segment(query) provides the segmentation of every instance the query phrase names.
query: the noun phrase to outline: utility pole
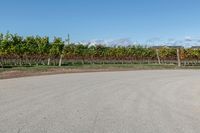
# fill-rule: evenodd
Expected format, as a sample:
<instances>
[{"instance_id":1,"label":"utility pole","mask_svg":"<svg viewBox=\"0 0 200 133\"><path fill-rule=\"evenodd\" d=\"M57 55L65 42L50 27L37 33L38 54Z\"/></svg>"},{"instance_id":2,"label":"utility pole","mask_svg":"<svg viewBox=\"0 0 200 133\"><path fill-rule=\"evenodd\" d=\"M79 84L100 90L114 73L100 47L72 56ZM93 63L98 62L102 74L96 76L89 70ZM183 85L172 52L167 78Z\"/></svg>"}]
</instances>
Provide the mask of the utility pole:
<instances>
[{"instance_id":1,"label":"utility pole","mask_svg":"<svg viewBox=\"0 0 200 133\"><path fill-rule=\"evenodd\" d=\"M69 46L70 42L70 34L68 34L67 43Z\"/></svg>"},{"instance_id":2,"label":"utility pole","mask_svg":"<svg viewBox=\"0 0 200 133\"><path fill-rule=\"evenodd\" d=\"M64 56L64 52L63 50L60 56L59 64L60 68L62 65L62 61ZM69 33L66 41L68 46L70 43L70 35L69 36Z\"/></svg>"}]
</instances>

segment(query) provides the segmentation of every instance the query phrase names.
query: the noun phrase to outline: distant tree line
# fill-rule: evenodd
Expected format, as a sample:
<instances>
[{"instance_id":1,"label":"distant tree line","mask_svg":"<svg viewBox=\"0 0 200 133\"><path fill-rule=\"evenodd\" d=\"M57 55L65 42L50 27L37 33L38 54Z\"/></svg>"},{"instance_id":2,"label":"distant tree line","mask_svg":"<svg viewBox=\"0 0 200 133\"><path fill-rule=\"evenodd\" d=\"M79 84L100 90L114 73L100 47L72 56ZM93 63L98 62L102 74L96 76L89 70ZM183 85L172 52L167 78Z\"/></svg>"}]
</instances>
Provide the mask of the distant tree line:
<instances>
[{"instance_id":1,"label":"distant tree line","mask_svg":"<svg viewBox=\"0 0 200 133\"><path fill-rule=\"evenodd\" d=\"M200 49L186 48L180 48L178 52L176 48L172 48L166 47L156 48L138 45L123 46L117 45L119 46L106 46L101 44L97 45L91 45L75 44L65 41L58 37L54 37L53 41L50 41L49 37L33 36L29 36L25 37L14 34L7 33L5 34L0 33L0 66L10 65L13 66L19 66L30 65L28 66L37 65L59 65L59 66L71 63L72 64L79 62L83 64L88 63L94 64L97 63L122 63L120 64L129 63L177 63L177 58L180 58L182 64L186 65L193 64L198 64L200 59Z\"/></svg>"}]
</instances>

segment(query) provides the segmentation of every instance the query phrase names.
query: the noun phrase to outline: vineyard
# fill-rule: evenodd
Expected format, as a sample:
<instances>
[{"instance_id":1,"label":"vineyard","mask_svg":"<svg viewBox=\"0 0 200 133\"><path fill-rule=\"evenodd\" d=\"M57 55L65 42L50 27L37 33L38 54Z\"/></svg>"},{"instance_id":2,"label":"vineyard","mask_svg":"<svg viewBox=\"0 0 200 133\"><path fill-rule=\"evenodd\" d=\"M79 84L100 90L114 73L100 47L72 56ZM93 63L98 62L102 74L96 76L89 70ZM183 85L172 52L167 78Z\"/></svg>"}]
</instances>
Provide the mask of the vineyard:
<instances>
[{"instance_id":1,"label":"vineyard","mask_svg":"<svg viewBox=\"0 0 200 133\"><path fill-rule=\"evenodd\" d=\"M160 64L168 64L191 65L198 65L200 57L200 49L196 48L187 48L179 47L181 48L171 47L150 47L138 45L122 46L107 46L99 44L100 45L91 45L75 44L69 43L69 40L62 40L62 38L55 37L51 42L49 38L50 37L30 36L25 37L14 34L6 33L8 34L0 34L0 65L2 68L8 66L23 66L48 65L52 66L71 65L78 63L83 64L136 64L153 64L151 63Z\"/></svg>"}]
</instances>

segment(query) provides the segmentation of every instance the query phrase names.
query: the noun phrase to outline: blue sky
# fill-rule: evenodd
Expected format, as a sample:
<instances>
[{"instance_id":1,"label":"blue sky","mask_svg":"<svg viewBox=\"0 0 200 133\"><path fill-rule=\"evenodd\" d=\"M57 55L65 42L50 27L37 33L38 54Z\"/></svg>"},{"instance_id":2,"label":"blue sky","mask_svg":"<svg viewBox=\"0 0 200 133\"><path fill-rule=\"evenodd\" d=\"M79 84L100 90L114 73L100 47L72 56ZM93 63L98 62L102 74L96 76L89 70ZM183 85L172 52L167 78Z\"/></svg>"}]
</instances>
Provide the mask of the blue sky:
<instances>
[{"instance_id":1,"label":"blue sky","mask_svg":"<svg viewBox=\"0 0 200 133\"><path fill-rule=\"evenodd\" d=\"M196 38L200 37L200 19L199 15L200 11L200 0L31 0L5 0L1 1L0 14L0 32L4 33L8 31L12 33L17 33L21 35L39 35L43 36L46 35L51 37L55 36L66 37L69 32L74 41L97 39L113 39L128 38L142 42L153 38L168 39L173 39Z\"/></svg>"}]
</instances>

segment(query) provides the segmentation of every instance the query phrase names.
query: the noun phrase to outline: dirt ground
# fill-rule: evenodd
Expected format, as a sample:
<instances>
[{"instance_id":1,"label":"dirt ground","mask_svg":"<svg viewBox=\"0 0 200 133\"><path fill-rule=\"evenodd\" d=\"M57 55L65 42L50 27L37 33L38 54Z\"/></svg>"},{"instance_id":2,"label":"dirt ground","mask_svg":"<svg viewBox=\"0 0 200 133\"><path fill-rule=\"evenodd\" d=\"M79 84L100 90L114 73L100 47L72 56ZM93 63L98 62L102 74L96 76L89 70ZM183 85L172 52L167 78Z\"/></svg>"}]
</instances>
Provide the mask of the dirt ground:
<instances>
[{"instance_id":1,"label":"dirt ground","mask_svg":"<svg viewBox=\"0 0 200 133\"><path fill-rule=\"evenodd\" d=\"M126 69L120 68L122 69L118 68L111 68L107 69L50 69L46 71L22 71L18 70L6 71L0 73L0 79L7 79L14 78L23 77L32 76L49 75L59 74L68 73L76 73L93 72L98 72L115 71L123 71L134 70L132 69Z\"/></svg>"}]
</instances>

